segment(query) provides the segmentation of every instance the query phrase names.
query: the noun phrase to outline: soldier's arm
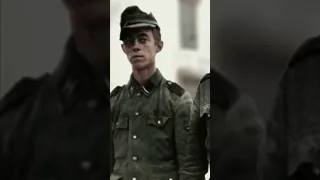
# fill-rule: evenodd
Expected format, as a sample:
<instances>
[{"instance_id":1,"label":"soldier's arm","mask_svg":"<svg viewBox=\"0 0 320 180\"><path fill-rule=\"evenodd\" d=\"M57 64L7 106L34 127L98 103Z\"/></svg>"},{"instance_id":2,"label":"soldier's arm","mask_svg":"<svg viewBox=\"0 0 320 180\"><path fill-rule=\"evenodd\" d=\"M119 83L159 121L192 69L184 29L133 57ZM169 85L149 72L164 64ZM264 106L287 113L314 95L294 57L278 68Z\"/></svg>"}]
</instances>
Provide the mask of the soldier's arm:
<instances>
[{"instance_id":1,"label":"soldier's arm","mask_svg":"<svg viewBox=\"0 0 320 180\"><path fill-rule=\"evenodd\" d=\"M193 173L192 169L193 163L188 161L187 150L187 142L191 113L191 109L193 101L191 95L178 85L176 83L172 83L168 82L167 85L168 88L177 95L174 101L173 113L174 123L174 128L175 126L174 132L176 152L179 168L179 179L182 180L194 179L195 175Z\"/></svg>"},{"instance_id":2,"label":"soldier's arm","mask_svg":"<svg viewBox=\"0 0 320 180\"><path fill-rule=\"evenodd\" d=\"M116 120L117 113L118 99L122 90L124 86L118 86L113 90L111 91L110 96L110 128L111 126L110 133L110 171L112 174L115 161L114 156L114 143L113 139L114 127L115 124L114 123Z\"/></svg>"},{"instance_id":3,"label":"soldier's arm","mask_svg":"<svg viewBox=\"0 0 320 180\"><path fill-rule=\"evenodd\" d=\"M249 96L241 95L235 103L226 111L223 110L216 106L213 107L212 112L212 120L213 122L211 126L212 136L211 161L211 170L210 174L213 179L224 180L258 180L258 173L257 166L263 131L263 127L262 120L257 113L257 110L253 101Z\"/></svg>"},{"instance_id":4,"label":"soldier's arm","mask_svg":"<svg viewBox=\"0 0 320 180\"><path fill-rule=\"evenodd\" d=\"M224 160L232 160L229 162L231 167L227 167L227 169L233 167L237 170L230 170L234 176L228 176L233 180L258 180L258 171L257 167L258 163L259 155L263 139L264 130L264 126L263 121L258 112L257 107L253 99L249 96L245 94L242 94L234 105L228 112L226 120L228 129L227 133L225 137L226 149L225 153L231 155ZM225 163L226 166L229 163ZM229 145L226 143L230 143Z\"/></svg>"},{"instance_id":5,"label":"soldier's arm","mask_svg":"<svg viewBox=\"0 0 320 180\"><path fill-rule=\"evenodd\" d=\"M199 84L197 89L196 96L195 96L191 110L190 129L188 133L187 146L187 156L185 170L189 175L190 173L190 179L204 179L205 175L206 174L208 170L207 151L205 144L207 136L206 121L202 118L201 120L200 113L200 93L201 89L204 84ZM207 89L209 90L209 86Z\"/></svg>"},{"instance_id":6,"label":"soldier's arm","mask_svg":"<svg viewBox=\"0 0 320 180\"><path fill-rule=\"evenodd\" d=\"M114 126L114 122L113 124L114 120L113 121L114 117L114 96L111 96L112 94L111 92L110 98L110 128L111 126L110 133L110 171L112 174L114 165L115 162L114 155L114 144L113 140Z\"/></svg>"},{"instance_id":7,"label":"soldier's arm","mask_svg":"<svg viewBox=\"0 0 320 180\"><path fill-rule=\"evenodd\" d=\"M286 84L291 80L287 71L282 78L276 97L271 118L267 121L266 132L266 136L262 150L262 157L260 160L259 165L261 180L267 180L272 179L277 180L286 179L287 169L286 171L287 163L287 156L286 149L287 151L286 130L286 108L287 110L286 103L287 99L286 90Z\"/></svg>"},{"instance_id":8,"label":"soldier's arm","mask_svg":"<svg viewBox=\"0 0 320 180\"><path fill-rule=\"evenodd\" d=\"M175 103L174 108L174 123L175 121L174 127L175 127L174 131L176 152L177 154L177 158L179 166L179 179L182 180L188 179L189 178L187 177L191 175L186 172L187 155L186 157L187 149L187 133L189 129L189 125L190 115L192 103L192 99L190 94L186 92L185 91Z\"/></svg>"},{"instance_id":9,"label":"soldier's arm","mask_svg":"<svg viewBox=\"0 0 320 180\"><path fill-rule=\"evenodd\" d=\"M14 148L14 140L15 134L19 125L22 113L28 110L31 106L26 103L32 101L32 96L39 90L41 83L50 75L46 74L45 75L37 79L26 77L17 82L5 96L1 98L0 103L0 179L10 180L14 174L13 170L15 163L12 158L16 156L15 152L18 148Z\"/></svg>"},{"instance_id":10,"label":"soldier's arm","mask_svg":"<svg viewBox=\"0 0 320 180\"><path fill-rule=\"evenodd\" d=\"M264 129L263 122L258 113L256 105L252 98L240 92L236 86L225 78L220 74L211 70L211 80L213 88L211 90L212 95L211 102L212 106L211 107L211 145L210 154L211 158L210 165L211 170L210 175L212 179L235 180L255 180L258 178L257 165L259 154L259 149L261 145L262 137Z\"/></svg>"},{"instance_id":11,"label":"soldier's arm","mask_svg":"<svg viewBox=\"0 0 320 180\"><path fill-rule=\"evenodd\" d=\"M2 112L5 113L1 116L0 121L0 179L5 179L9 180L12 178L13 172L13 162L10 158L14 156L12 156L13 150L13 141L12 141L14 130L16 126L15 115L18 112L17 109L13 109L13 110Z\"/></svg>"}]
</instances>

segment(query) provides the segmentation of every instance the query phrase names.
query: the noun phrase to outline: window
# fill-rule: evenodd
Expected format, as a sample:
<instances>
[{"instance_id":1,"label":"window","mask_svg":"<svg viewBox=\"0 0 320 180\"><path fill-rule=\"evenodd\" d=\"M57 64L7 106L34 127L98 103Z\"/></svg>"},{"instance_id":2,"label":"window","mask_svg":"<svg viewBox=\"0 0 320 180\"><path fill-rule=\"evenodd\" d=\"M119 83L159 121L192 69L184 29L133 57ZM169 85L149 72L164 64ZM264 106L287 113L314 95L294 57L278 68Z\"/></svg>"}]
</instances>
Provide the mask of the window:
<instances>
[{"instance_id":1,"label":"window","mask_svg":"<svg viewBox=\"0 0 320 180\"><path fill-rule=\"evenodd\" d=\"M181 47L184 49L197 49L198 44L197 29L197 8L198 0L179 0L179 4L180 30L180 39Z\"/></svg>"}]
</instances>

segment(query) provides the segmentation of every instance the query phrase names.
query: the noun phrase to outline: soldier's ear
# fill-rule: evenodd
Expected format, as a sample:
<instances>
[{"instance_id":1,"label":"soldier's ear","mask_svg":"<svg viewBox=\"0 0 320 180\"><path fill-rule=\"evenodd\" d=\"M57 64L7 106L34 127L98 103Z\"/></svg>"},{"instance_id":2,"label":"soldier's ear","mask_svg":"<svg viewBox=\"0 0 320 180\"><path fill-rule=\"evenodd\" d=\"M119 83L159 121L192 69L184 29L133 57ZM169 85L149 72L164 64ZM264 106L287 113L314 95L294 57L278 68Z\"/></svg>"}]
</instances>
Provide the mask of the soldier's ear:
<instances>
[{"instance_id":1,"label":"soldier's ear","mask_svg":"<svg viewBox=\"0 0 320 180\"><path fill-rule=\"evenodd\" d=\"M121 47L124 53L127 54L127 49L124 44L121 44Z\"/></svg>"},{"instance_id":2,"label":"soldier's ear","mask_svg":"<svg viewBox=\"0 0 320 180\"><path fill-rule=\"evenodd\" d=\"M161 42L157 43L157 47L156 51L157 53L161 51L162 50L164 45L163 41L159 41Z\"/></svg>"}]
</instances>

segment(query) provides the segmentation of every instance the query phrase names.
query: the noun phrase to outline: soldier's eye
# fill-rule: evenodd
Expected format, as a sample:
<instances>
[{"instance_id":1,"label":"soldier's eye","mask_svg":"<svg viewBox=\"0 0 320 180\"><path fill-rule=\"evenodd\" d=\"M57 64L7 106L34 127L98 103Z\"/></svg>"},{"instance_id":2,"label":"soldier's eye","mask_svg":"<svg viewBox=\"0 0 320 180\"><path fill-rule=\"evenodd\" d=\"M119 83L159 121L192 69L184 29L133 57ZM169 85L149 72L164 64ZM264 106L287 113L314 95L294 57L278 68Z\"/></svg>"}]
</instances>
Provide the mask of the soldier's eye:
<instances>
[{"instance_id":1,"label":"soldier's eye","mask_svg":"<svg viewBox=\"0 0 320 180\"><path fill-rule=\"evenodd\" d=\"M124 43L126 46L131 46L133 44L133 40L127 39L129 40L125 40Z\"/></svg>"},{"instance_id":2,"label":"soldier's eye","mask_svg":"<svg viewBox=\"0 0 320 180\"><path fill-rule=\"evenodd\" d=\"M144 44L146 41L146 39L144 38L139 38L139 42Z\"/></svg>"}]
</instances>

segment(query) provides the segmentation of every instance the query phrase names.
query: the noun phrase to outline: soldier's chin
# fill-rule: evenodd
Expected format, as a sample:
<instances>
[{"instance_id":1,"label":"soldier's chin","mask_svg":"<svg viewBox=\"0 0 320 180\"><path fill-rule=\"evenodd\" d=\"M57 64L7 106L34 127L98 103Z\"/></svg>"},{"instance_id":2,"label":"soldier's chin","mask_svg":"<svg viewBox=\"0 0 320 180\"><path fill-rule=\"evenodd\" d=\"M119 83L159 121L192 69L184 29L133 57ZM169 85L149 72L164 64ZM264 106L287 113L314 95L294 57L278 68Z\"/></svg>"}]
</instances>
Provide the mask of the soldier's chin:
<instances>
[{"instance_id":1,"label":"soldier's chin","mask_svg":"<svg viewBox=\"0 0 320 180\"><path fill-rule=\"evenodd\" d=\"M148 68L148 64L145 63L145 62L139 61L141 62L136 62L132 64L133 68L134 69L140 71Z\"/></svg>"}]
</instances>

